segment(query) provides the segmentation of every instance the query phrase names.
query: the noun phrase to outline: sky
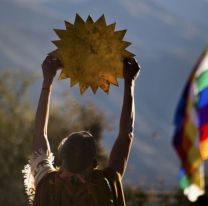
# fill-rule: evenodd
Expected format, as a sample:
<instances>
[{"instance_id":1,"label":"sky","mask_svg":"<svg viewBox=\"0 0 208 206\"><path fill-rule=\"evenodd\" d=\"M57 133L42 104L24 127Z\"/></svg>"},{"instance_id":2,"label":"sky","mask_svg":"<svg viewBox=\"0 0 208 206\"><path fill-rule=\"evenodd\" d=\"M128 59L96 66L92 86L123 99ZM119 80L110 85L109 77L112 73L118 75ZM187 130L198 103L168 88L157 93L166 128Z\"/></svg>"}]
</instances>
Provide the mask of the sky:
<instances>
[{"instance_id":1,"label":"sky","mask_svg":"<svg viewBox=\"0 0 208 206\"><path fill-rule=\"evenodd\" d=\"M177 186L177 177L179 161L171 145L172 136L174 131L173 116L181 93L190 72L197 59L208 44L208 0L116 0L112 1L88 0L0 0L0 69L16 70L20 68L28 71L40 73L40 65L47 54L55 48L51 42L58 38L53 31L53 28L64 29L64 19L73 23L76 12L85 19L90 15L96 20L104 13L108 24L116 22L116 30L128 29L125 39L133 43L128 49L136 54L136 58L140 62L142 69L136 84L135 94L136 108L135 137L124 181L128 183L155 185L163 181L167 187ZM78 88L69 88L67 81L55 82L54 93L68 87L70 92L82 103L93 102L99 109L104 110L114 130L106 135L104 143L109 151L117 134L123 91L123 81L119 80L120 87L111 87L109 96L100 91L94 96L90 90L80 97ZM36 93L40 92L40 85L36 85Z\"/></svg>"}]
</instances>

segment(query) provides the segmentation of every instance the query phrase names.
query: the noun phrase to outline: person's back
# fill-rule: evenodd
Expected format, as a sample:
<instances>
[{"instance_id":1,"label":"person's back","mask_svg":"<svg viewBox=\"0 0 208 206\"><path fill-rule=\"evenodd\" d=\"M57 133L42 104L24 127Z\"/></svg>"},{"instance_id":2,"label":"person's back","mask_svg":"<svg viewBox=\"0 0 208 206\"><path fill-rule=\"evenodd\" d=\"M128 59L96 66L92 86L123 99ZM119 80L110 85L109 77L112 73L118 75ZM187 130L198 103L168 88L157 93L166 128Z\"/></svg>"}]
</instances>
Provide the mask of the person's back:
<instances>
[{"instance_id":1,"label":"person's back","mask_svg":"<svg viewBox=\"0 0 208 206\"><path fill-rule=\"evenodd\" d=\"M108 168L103 170L93 170L84 184L77 177L73 177L69 180L66 180L60 177L60 173L58 171L52 172L46 175L40 182L37 187L34 201L33 206L42 206L46 205L55 206L97 206L95 205L104 206L112 206L117 205L121 206L125 205L122 187L119 174L116 174L112 169Z\"/></svg>"},{"instance_id":2,"label":"person's back","mask_svg":"<svg viewBox=\"0 0 208 206\"><path fill-rule=\"evenodd\" d=\"M26 165L23 171L25 180L26 191L30 201L35 206L121 206L125 206L125 202L122 185L122 180L127 164L129 154L133 138L134 118L135 113L134 108L134 81L138 74L139 66L135 60L131 58L124 61L124 73L125 85L123 106L120 121L119 133L110 155L109 160L108 167L102 170L97 170L96 149L94 138L89 132L82 131L73 133L61 141L58 151L61 164L60 169L55 169L53 162L54 158L51 152L47 136L47 126L48 122L50 97L53 79L59 66L62 66L60 61L49 56L47 57L42 66L43 68L44 81L36 115L35 127L35 131L33 139L33 156L29 165Z\"/></svg>"}]
</instances>

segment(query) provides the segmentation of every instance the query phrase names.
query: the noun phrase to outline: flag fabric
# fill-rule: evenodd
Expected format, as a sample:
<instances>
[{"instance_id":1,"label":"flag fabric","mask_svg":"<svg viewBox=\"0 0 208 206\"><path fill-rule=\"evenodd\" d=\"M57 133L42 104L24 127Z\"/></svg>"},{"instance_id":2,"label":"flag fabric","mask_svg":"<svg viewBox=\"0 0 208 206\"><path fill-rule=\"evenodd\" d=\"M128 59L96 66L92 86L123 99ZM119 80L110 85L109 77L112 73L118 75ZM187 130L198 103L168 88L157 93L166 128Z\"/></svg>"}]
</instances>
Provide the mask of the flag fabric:
<instances>
[{"instance_id":1,"label":"flag fabric","mask_svg":"<svg viewBox=\"0 0 208 206\"><path fill-rule=\"evenodd\" d=\"M200 57L189 78L183 92L176 111L175 120L175 127L176 125L175 133L173 139L173 145L180 159L181 163L181 168L179 174L180 182L179 184L184 193L188 198L192 202L197 200L200 195L204 194L204 165L203 160L208 159L208 49L206 49Z\"/></svg>"},{"instance_id":2,"label":"flag fabric","mask_svg":"<svg viewBox=\"0 0 208 206\"><path fill-rule=\"evenodd\" d=\"M199 123L200 143L200 148L201 158L204 160L208 159L208 50L206 50L205 53L205 55L202 61L198 70L196 71L194 84L195 88L196 104L196 108L198 112L199 118Z\"/></svg>"},{"instance_id":3,"label":"flag fabric","mask_svg":"<svg viewBox=\"0 0 208 206\"><path fill-rule=\"evenodd\" d=\"M204 186L205 188L204 181L204 166L203 164L191 175L187 175L185 170L182 168L180 169L179 176L180 180L179 184L181 189L183 189L184 193L191 202L195 202L198 198L200 196L204 194Z\"/></svg>"}]
</instances>

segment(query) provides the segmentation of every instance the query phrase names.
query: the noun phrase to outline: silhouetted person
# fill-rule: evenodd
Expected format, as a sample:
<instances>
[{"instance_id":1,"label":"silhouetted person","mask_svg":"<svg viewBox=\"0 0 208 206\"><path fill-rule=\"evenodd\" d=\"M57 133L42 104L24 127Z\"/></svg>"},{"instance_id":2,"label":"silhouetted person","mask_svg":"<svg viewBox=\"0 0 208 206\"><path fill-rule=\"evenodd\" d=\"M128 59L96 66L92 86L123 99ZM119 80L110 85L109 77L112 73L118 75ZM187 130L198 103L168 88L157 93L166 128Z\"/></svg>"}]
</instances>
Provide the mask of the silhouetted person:
<instances>
[{"instance_id":1,"label":"silhouetted person","mask_svg":"<svg viewBox=\"0 0 208 206\"><path fill-rule=\"evenodd\" d=\"M140 68L138 64L134 58L129 58L124 60L124 68L123 72L124 78L124 96L118 136L111 151L107 168L100 170L96 169L97 165L96 154L96 148L94 138L89 132L83 131L72 133L62 140L58 149L61 165L59 169L53 167L53 155L51 152L47 132L49 113L49 106L52 87L52 83L58 69L62 67L61 63L58 59L48 56L44 61L42 65L43 75L43 81L42 88L37 110L35 122L35 127L33 139L33 156L29 166L28 164L24 169L25 177L25 185L27 188L27 193L30 197L31 203L35 206L89 206L124 206L125 202L122 185L122 180L127 164L129 154L134 134L133 134L135 114L134 99L134 93L135 81L138 75ZM71 118L67 116L62 118Z\"/></svg>"}]
</instances>

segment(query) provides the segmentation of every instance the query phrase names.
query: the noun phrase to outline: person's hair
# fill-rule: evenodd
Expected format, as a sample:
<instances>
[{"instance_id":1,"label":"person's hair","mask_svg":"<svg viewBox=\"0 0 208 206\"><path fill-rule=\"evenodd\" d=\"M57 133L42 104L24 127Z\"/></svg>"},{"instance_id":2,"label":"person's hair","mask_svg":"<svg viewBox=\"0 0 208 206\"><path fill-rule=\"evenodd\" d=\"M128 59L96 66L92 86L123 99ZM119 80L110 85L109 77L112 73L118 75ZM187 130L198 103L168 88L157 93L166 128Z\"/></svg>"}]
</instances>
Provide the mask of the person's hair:
<instances>
[{"instance_id":1,"label":"person's hair","mask_svg":"<svg viewBox=\"0 0 208 206\"><path fill-rule=\"evenodd\" d=\"M68 171L70 171L76 173L80 173L85 171L96 159L96 147L94 137L88 132L84 131L80 131L80 132L71 133L70 135L63 139L59 145L58 150L60 162L62 167Z\"/></svg>"}]
</instances>

